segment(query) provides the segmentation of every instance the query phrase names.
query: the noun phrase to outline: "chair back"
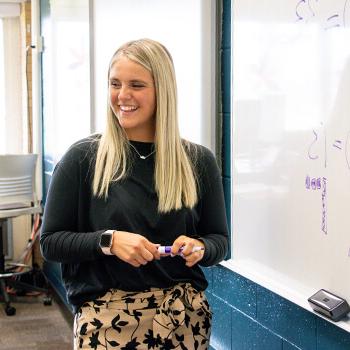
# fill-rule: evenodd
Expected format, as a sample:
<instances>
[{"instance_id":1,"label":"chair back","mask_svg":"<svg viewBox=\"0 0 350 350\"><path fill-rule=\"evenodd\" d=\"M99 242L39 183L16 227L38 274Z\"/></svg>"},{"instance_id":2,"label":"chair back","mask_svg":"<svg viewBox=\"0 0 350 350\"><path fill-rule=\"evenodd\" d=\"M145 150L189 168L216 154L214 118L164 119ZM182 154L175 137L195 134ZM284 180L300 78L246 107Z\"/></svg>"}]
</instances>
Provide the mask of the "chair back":
<instances>
[{"instance_id":1,"label":"chair back","mask_svg":"<svg viewBox=\"0 0 350 350\"><path fill-rule=\"evenodd\" d=\"M11 209L29 206L36 201L35 184L35 171L37 159L37 154L13 154L9 155L0 155L0 209Z\"/></svg>"}]
</instances>

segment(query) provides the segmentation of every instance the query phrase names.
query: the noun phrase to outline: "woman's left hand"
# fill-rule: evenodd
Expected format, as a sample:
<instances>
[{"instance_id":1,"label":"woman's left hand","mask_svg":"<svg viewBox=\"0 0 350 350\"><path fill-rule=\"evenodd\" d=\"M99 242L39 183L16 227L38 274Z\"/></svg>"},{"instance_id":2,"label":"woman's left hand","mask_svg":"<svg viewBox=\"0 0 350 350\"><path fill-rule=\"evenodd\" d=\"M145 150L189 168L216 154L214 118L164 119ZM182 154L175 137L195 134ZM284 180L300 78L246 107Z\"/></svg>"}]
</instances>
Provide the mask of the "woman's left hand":
<instances>
[{"instance_id":1,"label":"woman's left hand","mask_svg":"<svg viewBox=\"0 0 350 350\"><path fill-rule=\"evenodd\" d=\"M186 261L186 266L191 267L197 263L202 259L204 255L204 251L205 247L203 242L199 240L183 235L181 235L174 241L172 246L171 253L174 255L181 255ZM204 250L196 251L192 251L194 247L202 247ZM181 254L180 251L181 247L182 249Z\"/></svg>"}]
</instances>

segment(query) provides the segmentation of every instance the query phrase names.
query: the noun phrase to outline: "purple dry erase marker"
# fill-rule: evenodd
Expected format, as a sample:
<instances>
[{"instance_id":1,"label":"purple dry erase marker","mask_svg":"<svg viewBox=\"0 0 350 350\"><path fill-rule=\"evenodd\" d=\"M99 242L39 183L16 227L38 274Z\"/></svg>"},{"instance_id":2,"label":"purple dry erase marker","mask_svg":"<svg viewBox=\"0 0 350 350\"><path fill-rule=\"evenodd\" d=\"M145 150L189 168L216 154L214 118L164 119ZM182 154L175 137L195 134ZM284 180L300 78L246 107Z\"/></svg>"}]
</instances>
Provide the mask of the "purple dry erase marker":
<instances>
[{"instance_id":1,"label":"purple dry erase marker","mask_svg":"<svg viewBox=\"0 0 350 350\"><path fill-rule=\"evenodd\" d=\"M167 255L171 255L171 250L172 246L160 246L159 248L158 246L158 251L160 254ZM199 251L204 250L204 248L199 246L195 246L194 248L193 246L192 252L196 252ZM182 252L184 248L182 246L179 250L179 255L183 253Z\"/></svg>"}]
</instances>

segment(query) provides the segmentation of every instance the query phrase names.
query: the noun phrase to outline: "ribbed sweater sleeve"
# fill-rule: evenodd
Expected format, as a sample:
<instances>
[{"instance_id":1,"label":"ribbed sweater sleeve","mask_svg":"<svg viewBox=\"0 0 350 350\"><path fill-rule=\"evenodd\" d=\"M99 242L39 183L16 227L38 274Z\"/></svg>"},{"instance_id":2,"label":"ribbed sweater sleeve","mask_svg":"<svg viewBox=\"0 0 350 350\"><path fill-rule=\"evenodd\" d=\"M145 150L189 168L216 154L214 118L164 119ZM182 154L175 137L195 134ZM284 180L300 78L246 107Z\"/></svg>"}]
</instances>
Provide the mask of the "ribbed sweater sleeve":
<instances>
[{"instance_id":1,"label":"ribbed sweater sleeve","mask_svg":"<svg viewBox=\"0 0 350 350\"><path fill-rule=\"evenodd\" d=\"M200 206L201 204L200 218L198 231L205 246L205 253L203 258L200 262L200 265L205 266L215 265L224 259L227 254L228 248L228 229L225 208L222 180L220 172L213 154L207 149L202 146L202 161L199 165L199 170L201 190Z\"/></svg>"},{"instance_id":2,"label":"ribbed sweater sleeve","mask_svg":"<svg viewBox=\"0 0 350 350\"><path fill-rule=\"evenodd\" d=\"M88 159L84 145L75 145L70 149L56 166L52 177L44 211L43 222L40 239L40 243L43 257L48 260L66 263L75 263L94 260L102 255L98 247L99 237L104 230L94 232L84 231L84 228L89 226L83 222L88 218L88 196L90 192L87 169L89 169L87 162L92 161Z\"/></svg>"}]
</instances>

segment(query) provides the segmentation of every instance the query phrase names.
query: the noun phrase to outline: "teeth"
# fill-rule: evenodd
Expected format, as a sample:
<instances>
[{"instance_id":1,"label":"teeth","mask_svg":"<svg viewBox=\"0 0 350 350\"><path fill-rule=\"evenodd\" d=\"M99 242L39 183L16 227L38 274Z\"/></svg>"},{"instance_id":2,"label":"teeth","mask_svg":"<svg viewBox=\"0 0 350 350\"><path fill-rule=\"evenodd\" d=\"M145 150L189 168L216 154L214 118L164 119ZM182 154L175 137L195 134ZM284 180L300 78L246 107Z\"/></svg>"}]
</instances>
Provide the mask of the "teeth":
<instances>
[{"instance_id":1,"label":"teeth","mask_svg":"<svg viewBox=\"0 0 350 350\"><path fill-rule=\"evenodd\" d=\"M125 112L132 111L133 111L137 109L137 107L135 106L120 106L120 109L123 111L127 111Z\"/></svg>"}]
</instances>

